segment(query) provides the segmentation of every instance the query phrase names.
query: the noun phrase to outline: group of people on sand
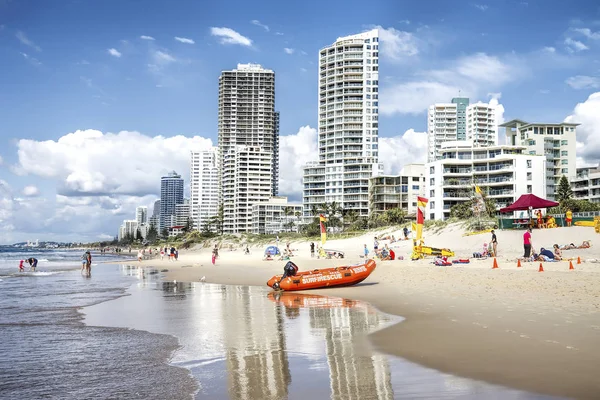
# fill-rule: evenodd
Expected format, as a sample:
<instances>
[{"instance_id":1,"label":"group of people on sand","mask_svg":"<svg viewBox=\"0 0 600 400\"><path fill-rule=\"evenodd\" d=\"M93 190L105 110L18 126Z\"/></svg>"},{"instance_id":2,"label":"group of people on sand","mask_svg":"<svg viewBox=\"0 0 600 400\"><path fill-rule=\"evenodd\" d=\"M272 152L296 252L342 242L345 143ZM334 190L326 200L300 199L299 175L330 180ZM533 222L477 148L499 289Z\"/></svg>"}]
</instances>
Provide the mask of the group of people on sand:
<instances>
[{"instance_id":1,"label":"group of people on sand","mask_svg":"<svg viewBox=\"0 0 600 400\"><path fill-rule=\"evenodd\" d=\"M178 250L176 247L172 246L171 247L165 246L166 247L160 249L160 257L162 261L166 255L170 261L177 261L178 259ZM140 250L141 251L138 251L138 261L140 261L141 262L144 257L144 251ZM156 249L155 252L158 253L158 249Z\"/></svg>"},{"instance_id":2,"label":"group of people on sand","mask_svg":"<svg viewBox=\"0 0 600 400\"><path fill-rule=\"evenodd\" d=\"M395 252L389 248L388 244L385 244L383 248L380 248L378 238L374 236L374 242L373 246L374 256L378 258L382 261L389 260L395 260L396 258ZM369 255L369 250L367 244L364 244L364 258L367 259Z\"/></svg>"},{"instance_id":3,"label":"group of people on sand","mask_svg":"<svg viewBox=\"0 0 600 400\"><path fill-rule=\"evenodd\" d=\"M19 266L19 270L20 272L24 272L25 268L24 263L27 262L30 266L30 272L35 272L37 267L38 260L35 258L32 257L25 260L20 260Z\"/></svg>"},{"instance_id":4,"label":"group of people on sand","mask_svg":"<svg viewBox=\"0 0 600 400\"><path fill-rule=\"evenodd\" d=\"M581 245L577 246L572 243L568 245L563 245L553 244L552 250L541 247L539 253L536 252L532 244L532 229L528 228L523 236L524 250L524 254L522 258L523 261L535 261L546 262L559 261L563 259L562 251L566 250L591 248L591 243L587 240L583 241Z\"/></svg>"}]
</instances>

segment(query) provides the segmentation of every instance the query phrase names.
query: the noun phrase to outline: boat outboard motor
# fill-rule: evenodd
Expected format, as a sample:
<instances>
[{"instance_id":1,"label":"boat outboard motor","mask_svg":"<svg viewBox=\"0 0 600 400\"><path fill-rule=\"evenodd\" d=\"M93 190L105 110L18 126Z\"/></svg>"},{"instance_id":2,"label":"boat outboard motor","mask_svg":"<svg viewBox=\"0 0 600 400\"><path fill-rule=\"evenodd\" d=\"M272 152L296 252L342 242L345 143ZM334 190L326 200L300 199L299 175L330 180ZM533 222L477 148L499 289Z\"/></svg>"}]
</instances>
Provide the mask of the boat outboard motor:
<instances>
[{"instance_id":1,"label":"boat outboard motor","mask_svg":"<svg viewBox=\"0 0 600 400\"><path fill-rule=\"evenodd\" d=\"M282 277L279 282L275 282L273 285L273 289L274 289L278 290L280 287L279 283L284 279L288 277L295 276L298 270L298 268L293 262L289 261L288 261L284 267L284 273Z\"/></svg>"}]
</instances>

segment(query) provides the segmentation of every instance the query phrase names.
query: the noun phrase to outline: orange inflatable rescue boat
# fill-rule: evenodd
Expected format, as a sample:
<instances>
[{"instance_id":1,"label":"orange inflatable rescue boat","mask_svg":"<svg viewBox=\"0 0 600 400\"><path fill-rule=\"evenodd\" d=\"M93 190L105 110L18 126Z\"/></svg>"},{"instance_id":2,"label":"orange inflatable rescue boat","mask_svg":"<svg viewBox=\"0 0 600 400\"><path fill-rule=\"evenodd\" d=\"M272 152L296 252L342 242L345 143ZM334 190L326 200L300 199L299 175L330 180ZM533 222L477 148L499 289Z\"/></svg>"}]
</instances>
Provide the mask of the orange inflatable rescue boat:
<instances>
[{"instance_id":1,"label":"orange inflatable rescue boat","mask_svg":"<svg viewBox=\"0 0 600 400\"><path fill-rule=\"evenodd\" d=\"M370 275L376 267L375 261L368 259L365 263L356 265L331 268L289 273L288 270L291 264L297 271L297 267L293 263L289 262L284 269L284 275L277 275L271 278L267 283L268 286L278 290L292 291L332 287L350 286L360 283Z\"/></svg>"}]
</instances>

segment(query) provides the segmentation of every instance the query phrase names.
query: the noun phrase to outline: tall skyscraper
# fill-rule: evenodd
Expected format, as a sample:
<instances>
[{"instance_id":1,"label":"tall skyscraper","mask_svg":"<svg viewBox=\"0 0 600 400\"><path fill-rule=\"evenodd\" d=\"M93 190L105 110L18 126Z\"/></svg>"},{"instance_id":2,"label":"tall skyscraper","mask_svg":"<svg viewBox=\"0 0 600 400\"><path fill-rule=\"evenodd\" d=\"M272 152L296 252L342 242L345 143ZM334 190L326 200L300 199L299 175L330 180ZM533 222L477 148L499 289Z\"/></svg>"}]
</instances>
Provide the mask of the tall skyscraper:
<instances>
[{"instance_id":1,"label":"tall skyscraper","mask_svg":"<svg viewBox=\"0 0 600 400\"><path fill-rule=\"evenodd\" d=\"M378 77L379 33L376 29L370 31L337 39L335 43L320 50L319 55L319 124L318 139L319 161L307 164L304 169L304 190L303 195L304 217L310 217L312 207L327 203L335 202L345 210L354 210L360 216L367 216L369 211L369 198L368 191L370 178L383 173L383 165L378 162Z\"/></svg>"},{"instance_id":2,"label":"tall skyscraper","mask_svg":"<svg viewBox=\"0 0 600 400\"><path fill-rule=\"evenodd\" d=\"M223 205L224 215L223 229L225 233L251 232L252 227L252 206L255 202L268 201L274 192L274 182L278 169L278 130L276 126L278 119L275 110L275 73L256 64L238 64L237 69L229 71L223 71L219 79L218 156L220 201Z\"/></svg>"},{"instance_id":3,"label":"tall skyscraper","mask_svg":"<svg viewBox=\"0 0 600 400\"><path fill-rule=\"evenodd\" d=\"M153 205L153 212L152 216L155 217L159 217L160 215L160 200L156 200Z\"/></svg>"},{"instance_id":4,"label":"tall skyscraper","mask_svg":"<svg viewBox=\"0 0 600 400\"><path fill-rule=\"evenodd\" d=\"M466 140L472 142L474 147L483 147L494 146L498 144L498 125L496 115L496 109L488 104L479 102L468 106L466 113L467 115Z\"/></svg>"},{"instance_id":5,"label":"tall skyscraper","mask_svg":"<svg viewBox=\"0 0 600 400\"><path fill-rule=\"evenodd\" d=\"M466 125L467 127L466 118L466 111L469 104L469 98L458 97L452 99L451 102L452 104L456 104L456 130L457 136L456 140L466 140Z\"/></svg>"},{"instance_id":6,"label":"tall skyscraper","mask_svg":"<svg viewBox=\"0 0 600 400\"><path fill-rule=\"evenodd\" d=\"M148 222L148 208L144 206L138 206L136 209L136 219L138 226L149 223Z\"/></svg>"},{"instance_id":7,"label":"tall skyscraper","mask_svg":"<svg viewBox=\"0 0 600 400\"><path fill-rule=\"evenodd\" d=\"M202 230L212 217L216 216L218 212L219 202L219 193L218 195L219 181L217 159L218 149L214 146L212 149L203 151L191 151L190 174L190 215L194 229Z\"/></svg>"},{"instance_id":8,"label":"tall skyscraper","mask_svg":"<svg viewBox=\"0 0 600 400\"><path fill-rule=\"evenodd\" d=\"M165 176L161 177L161 189L160 212L160 233L165 228L169 228L172 220L171 217L175 215L176 204L183 204L184 186L184 182L180 175L179 175L174 171Z\"/></svg>"},{"instance_id":9,"label":"tall skyscraper","mask_svg":"<svg viewBox=\"0 0 600 400\"><path fill-rule=\"evenodd\" d=\"M280 116L280 112L274 112L274 125L275 133L274 131L273 162L272 192L272 196L278 196L279 182L279 136Z\"/></svg>"}]
</instances>

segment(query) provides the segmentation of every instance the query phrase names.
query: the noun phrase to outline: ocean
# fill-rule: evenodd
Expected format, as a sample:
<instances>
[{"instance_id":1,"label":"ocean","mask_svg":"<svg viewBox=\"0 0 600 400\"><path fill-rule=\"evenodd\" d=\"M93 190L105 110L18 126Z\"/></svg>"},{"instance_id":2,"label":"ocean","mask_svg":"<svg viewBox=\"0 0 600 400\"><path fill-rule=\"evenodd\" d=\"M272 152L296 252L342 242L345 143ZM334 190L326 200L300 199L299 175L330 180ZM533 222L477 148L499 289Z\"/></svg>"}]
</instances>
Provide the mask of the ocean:
<instances>
[{"instance_id":1,"label":"ocean","mask_svg":"<svg viewBox=\"0 0 600 400\"><path fill-rule=\"evenodd\" d=\"M374 352L368 342L367 333L401 322L401 318L381 313L366 303L332 297L291 293L275 295L268 288L162 281L160 272L148 265L141 269L137 263L118 265L107 264L93 265L91 279L80 274L80 252L44 252L34 256L40 260L37 274L18 274L18 260L22 255L14 251L0 253L0 316L0 399L304 399L393 399L397 398L474 399L486 398L511 399L545 399L549 398L441 373L398 358ZM104 260L96 254L94 264Z\"/></svg>"}]
</instances>

